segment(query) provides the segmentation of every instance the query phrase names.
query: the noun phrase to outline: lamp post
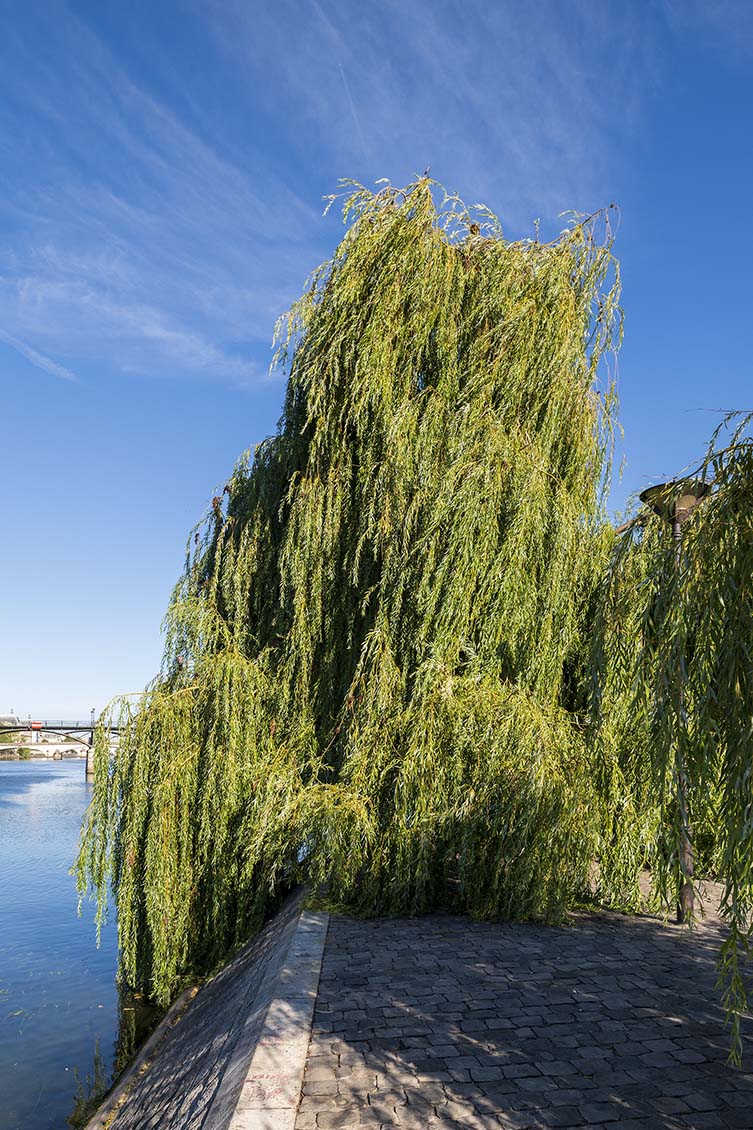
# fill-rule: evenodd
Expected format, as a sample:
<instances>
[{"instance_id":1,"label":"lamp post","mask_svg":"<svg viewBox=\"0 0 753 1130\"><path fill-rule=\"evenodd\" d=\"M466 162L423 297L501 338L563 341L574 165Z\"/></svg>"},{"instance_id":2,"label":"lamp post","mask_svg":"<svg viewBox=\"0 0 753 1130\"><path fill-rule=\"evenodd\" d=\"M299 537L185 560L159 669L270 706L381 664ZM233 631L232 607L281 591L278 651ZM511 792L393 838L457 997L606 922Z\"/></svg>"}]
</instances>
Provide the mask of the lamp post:
<instances>
[{"instance_id":1,"label":"lamp post","mask_svg":"<svg viewBox=\"0 0 753 1130\"><path fill-rule=\"evenodd\" d=\"M694 857L692 835L689 820L687 795L688 787L683 740L684 696L683 658L679 651L676 660L676 706L678 723L676 764L677 770L677 797L681 823L679 853L681 876L678 895L677 922L682 923L692 918L694 911L694 894L693 887ZM675 568L678 581L681 567L682 541L682 526L690 517L697 506L710 492L710 484L698 480L687 479L654 485L641 492L640 499L660 517L671 524L675 551Z\"/></svg>"},{"instance_id":2,"label":"lamp post","mask_svg":"<svg viewBox=\"0 0 753 1130\"><path fill-rule=\"evenodd\" d=\"M89 743L86 754L85 777L88 779L94 776L93 752L94 738L95 714L95 708L91 708L90 715L90 721L91 725Z\"/></svg>"}]
</instances>

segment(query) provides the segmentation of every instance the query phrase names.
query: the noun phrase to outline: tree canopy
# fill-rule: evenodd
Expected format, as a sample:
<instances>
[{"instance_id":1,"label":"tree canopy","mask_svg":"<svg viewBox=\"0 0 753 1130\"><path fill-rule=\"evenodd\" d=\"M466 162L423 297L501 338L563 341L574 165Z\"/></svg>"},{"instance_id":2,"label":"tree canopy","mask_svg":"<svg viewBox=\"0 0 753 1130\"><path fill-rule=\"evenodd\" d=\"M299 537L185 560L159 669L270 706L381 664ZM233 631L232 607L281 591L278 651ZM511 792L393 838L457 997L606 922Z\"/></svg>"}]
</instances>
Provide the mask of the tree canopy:
<instances>
[{"instance_id":1,"label":"tree canopy","mask_svg":"<svg viewBox=\"0 0 753 1130\"><path fill-rule=\"evenodd\" d=\"M193 539L166 618L167 640L162 673L140 698L116 702L112 714L124 725L115 759L110 759L105 726L98 737L95 783L77 867L81 889L95 888L103 915L109 888L115 890L123 972L129 982L166 1001L189 969L211 965L261 923L275 894L301 874L328 885L330 898L364 912L420 913L450 903L477 916L556 920L593 885L593 860L605 855L600 882L614 892L629 888L639 849L634 828L613 831L587 741L590 627L611 540L603 502L610 469L615 398L606 358L620 343L621 318L608 212L573 219L557 240L508 240L492 213L463 203L424 177L404 189L351 186L345 197L345 237L281 324L278 362L288 379L279 432L241 459Z\"/></svg>"}]
</instances>

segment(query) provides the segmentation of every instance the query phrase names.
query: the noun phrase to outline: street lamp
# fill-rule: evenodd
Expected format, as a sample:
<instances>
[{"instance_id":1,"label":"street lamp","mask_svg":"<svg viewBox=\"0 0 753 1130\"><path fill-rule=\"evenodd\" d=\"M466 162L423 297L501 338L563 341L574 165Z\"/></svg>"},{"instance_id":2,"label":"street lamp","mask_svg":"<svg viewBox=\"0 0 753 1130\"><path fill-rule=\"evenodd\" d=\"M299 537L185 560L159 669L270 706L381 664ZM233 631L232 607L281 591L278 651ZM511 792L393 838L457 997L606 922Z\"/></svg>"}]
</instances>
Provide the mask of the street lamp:
<instances>
[{"instance_id":1,"label":"street lamp","mask_svg":"<svg viewBox=\"0 0 753 1130\"><path fill-rule=\"evenodd\" d=\"M678 577L681 564L682 538L682 526L690 517L697 506L709 493L711 485L700 480L684 479L655 485L644 490L638 497L661 518L672 525L672 534L675 547L675 565ZM680 866L682 877L678 894L677 921L681 923L692 918L694 910L693 874L694 870L694 856L691 830L689 823L687 800L687 790L688 786L682 742L682 726L677 734L677 791L681 822L680 843ZM684 692L682 656L678 654L676 664L677 716L681 723L684 715Z\"/></svg>"},{"instance_id":2,"label":"street lamp","mask_svg":"<svg viewBox=\"0 0 753 1130\"><path fill-rule=\"evenodd\" d=\"M86 779L92 778L94 774L93 750L95 731L95 708L91 708L90 715L90 732L89 745L87 749L86 757L85 774Z\"/></svg>"},{"instance_id":3,"label":"street lamp","mask_svg":"<svg viewBox=\"0 0 753 1130\"><path fill-rule=\"evenodd\" d=\"M709 484L699 480L686 479L651 486L640 493L640 499L650 507L656 514L672 524L674 538L679 541L681 537L681 526L691 515L696 506L705 498L711 489Z\"/></svg>"}]
</instances>

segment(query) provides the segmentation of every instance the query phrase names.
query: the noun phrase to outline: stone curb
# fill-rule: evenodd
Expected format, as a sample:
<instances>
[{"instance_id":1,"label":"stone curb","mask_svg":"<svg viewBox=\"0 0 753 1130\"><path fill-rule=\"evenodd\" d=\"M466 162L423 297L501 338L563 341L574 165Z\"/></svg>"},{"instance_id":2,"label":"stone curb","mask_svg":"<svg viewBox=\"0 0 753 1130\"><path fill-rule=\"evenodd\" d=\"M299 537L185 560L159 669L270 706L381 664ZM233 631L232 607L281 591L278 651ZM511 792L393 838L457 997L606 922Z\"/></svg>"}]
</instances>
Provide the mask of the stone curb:
<instances>
[{"instance_id":1,"label":"stone curb","mask_svg":"<svg viewBox=\"0 0 753 1130\"><path fill-rule=\"evenodd\" d=\"M245 1074L226 1130L294 1130L301 1092L324 948L330 915L305 911L300 912L284 961L262 991L269 1001L261 1030L254 1033L253 1014L247 1022L248 1038L245 1030L238 1040L231 1060L224 1073L213 1107L222 1106L229 1093L237 1087L239 1073L245 1068ZM253 1040L253 1051L249 1046L249 1040Z\"/></svg>"}]
</instances>

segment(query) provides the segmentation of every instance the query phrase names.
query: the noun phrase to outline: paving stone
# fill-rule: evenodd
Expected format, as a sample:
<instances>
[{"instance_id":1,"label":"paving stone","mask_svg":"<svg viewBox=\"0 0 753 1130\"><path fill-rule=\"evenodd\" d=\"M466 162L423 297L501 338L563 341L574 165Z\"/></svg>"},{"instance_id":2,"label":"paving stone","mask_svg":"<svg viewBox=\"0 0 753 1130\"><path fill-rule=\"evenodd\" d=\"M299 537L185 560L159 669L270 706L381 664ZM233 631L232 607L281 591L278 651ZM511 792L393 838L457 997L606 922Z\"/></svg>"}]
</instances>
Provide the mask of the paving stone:
<instances>
[{"instance_id":1,"label":"paving stone","mask_svg":"<svg viewBox=\"0 0 753 1130\"><path fill-rule=\"evenodd\" d=\"M701 1052L695 1052L690 1050L690 1048L679 1048L671 1054L682 1063L705 1063L708 1057Z\"/></svg>"},{"instance_id":2,"label":"paving stone","mask_svg":"<svg viewBox=\"0 0 753 1130\"><path fill-rule=\"evenodd\" d=\"M684 1101L678 1098L672 1097L658 1097L654 1102L654 1107L659 1111L670 1114L682 1113L691 1110L690 1106Z\"/></svg>"},{"instance_id":3,"label":"paving stone","mask_svg":"<svg viewBox=\"0 0 753 1130\"><path fill-rule=\"evenodd\" d=\"M573 1105L565 1105L542 1112L542 1116L547 1125L553 1127L577 1127L582 1125L582 1116L579 1108Z\"/></svg>"},{"instance_id":4,"label":"paving stone","mask_svg":"<svg viewBox=\"0 0 753 1130\"><path fill-rule=\"evenodd\" d=\"M620 1111L616 1106L606 1103L585 1103L580 1106L580 1111L585 1124L598 1124L616 1121L620 1118Z\"/></svg>"},{"instance_id":5,"label":"paving stone","mask_svg":"<svg viewBox=\"0 0 753 1130\"><path fill-rule=\"evenodd\" d=\"M469 1073L474 1082L486 1082L500 1080L504 1078L504 1069L500 1066L481 1066L470 1068Z\"/></svg>"},{"instance_id":6,"label":"paving stone","mask_svg":"<svg viewBox=\"0 0 753 1130\"><path fill-rule=\"evenodd\" d=\"M504 1077L509 1079L522 1078L541 1075L541 1073L538 1067L532 1063L521 1063L503 1067L503 1071Z\"/></svg>"},{"instance_id":7,"label":"paving stone","mask_svg":"<svg viewBox=\"0 0 753 1130\"><path fill-rule=\"evenodd\" d=\"M302 1092L305 1095L333 1095L338 1093L338 1081L334 1078L326 1079L304 1080Z\"/></svg>"},{"instance_id":8,"label":"paving stone","mask_svg":"<svg viewBox=\"0 0 753 1130\"><path fill-rule=\"evenodd\" d=\"M684 1096L684 1100L688 1105L691 1110L699 1112L708 1112L719 1108L719 1096L706 1093L693 1092ZM752 1096L747 1096L749 1103L752 1107L751 1100ZM753 1109L751 1109L751 1121L753 1124Z\"/></svg>"},{"instance_id":9,"label":"paving stone","mask_svg":"<svg viewBox=\"0 0 753 1130\"><path fill-rule=\"evenodd\" d=\"M577 1072L577 1067L572 1061L564 1060L555 1060L551 1061L545 1061L540 1064L540 1069L543 1074L555 1076L559 1076L570 1075Z\"/></svg>"},{"instance_id":10,"label":"paving stone","mask_svg":"<svg viewBox=\"0 0 753 1130\"><path fill-rule=\"evenodd\" d=\"M399 1120L397 1124L406 1130L423 1130L427 1123L427 1117L425 1113L414 1110L406 1110L404 1109L399 1111Z\"/></svg>"},{"instance_id":11,"label":"paving stone","mask_svg":"<svg viewBox=\"0 0 753 1130\"><path fill-rule=\"evenodd\" d=\"M751 1125L753 1125L753 1117L751 1114L751 1108L734 1110L730 1109L723 1112L719 1112L719 1116L726 1127L734 1128L734 1130L751 1130Z\"/></svg>"},{"instance_id":12,"label":"paving stone","mask_svg":"<svg viewBox=\"0 0 753 1130\"><path fill-rule=\"evenodd\" d=\"M730 1090L718 1092L716 1098L721 1101L724 1106L729 1106L737 1108L751 1108L752 1102L752 1098L750 1092L731 1089Z\"/></svg>"},{"instance_id":13,"label":"paving stone","mask_svg":"<svg viewBox=\"0 0 753 1130\"><path fill-rule=\"evenodd\" d=\"M360 1124L360 1118L358 1113L348 1112L331 1112L320 1113L317 1117L317 1127L321 1130L346 1130Z\"/></svg>"},{"instance_id":14,"label":"paving stone","mask_svg":"<svg viewBox=\"0 0 753 1130\"><path fill-rule=\"evenodd\" d=\"M544 1076L523 1078L516 1080L516 1084L519 1090L525 1093L534 1094L553 1091L557 1089L557 1084L552 1078Z\"/></svg>"},{"instance_id":15,"label":"paving stone","mask_svg":"<svg viewBox=\"0 0 753 1130\"><path fill-rule=\"evenodd\" d=\"M347 1108L354 1105L353 1099L347 1096L337 1095L308 1096L303 1095L300 1101L299 1110L303 1112L323 1112Z\"/></svg>"}]
</instances>

